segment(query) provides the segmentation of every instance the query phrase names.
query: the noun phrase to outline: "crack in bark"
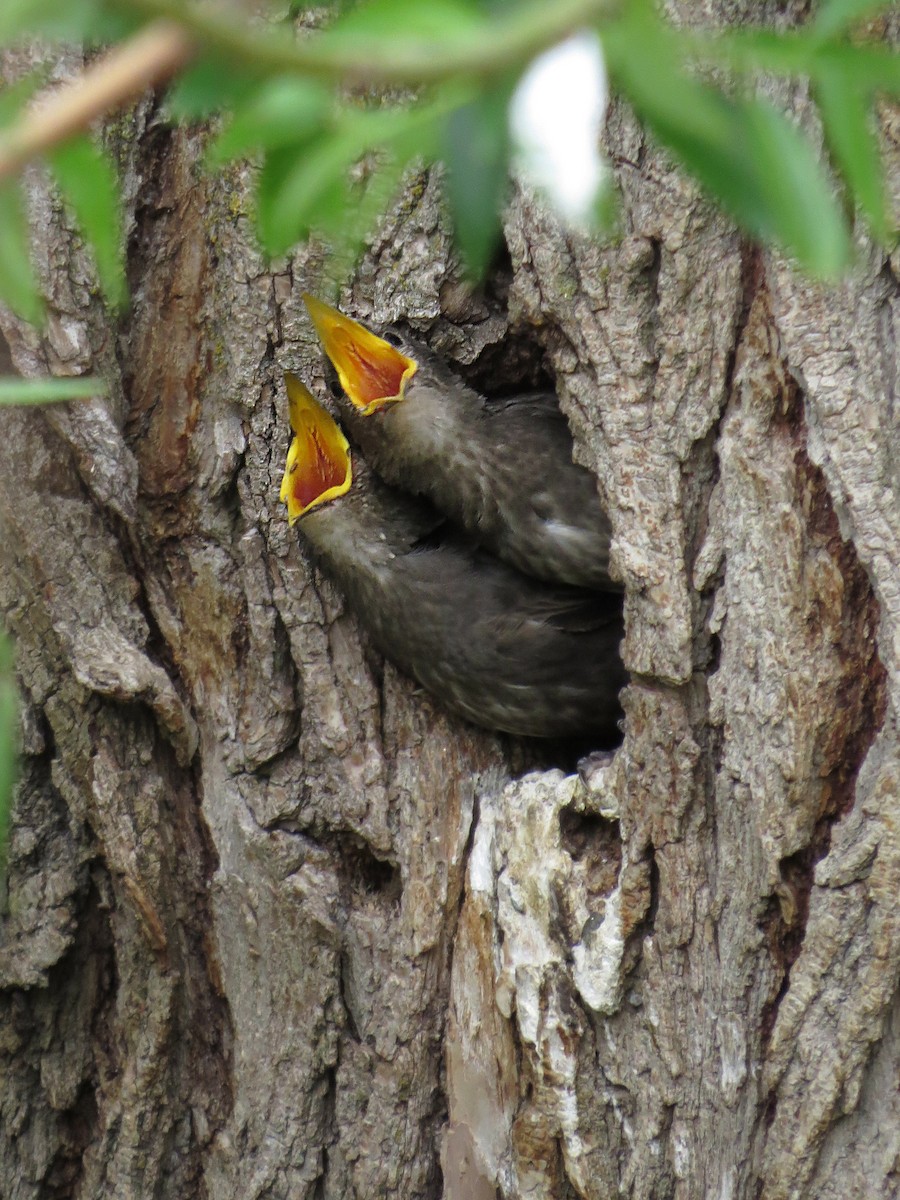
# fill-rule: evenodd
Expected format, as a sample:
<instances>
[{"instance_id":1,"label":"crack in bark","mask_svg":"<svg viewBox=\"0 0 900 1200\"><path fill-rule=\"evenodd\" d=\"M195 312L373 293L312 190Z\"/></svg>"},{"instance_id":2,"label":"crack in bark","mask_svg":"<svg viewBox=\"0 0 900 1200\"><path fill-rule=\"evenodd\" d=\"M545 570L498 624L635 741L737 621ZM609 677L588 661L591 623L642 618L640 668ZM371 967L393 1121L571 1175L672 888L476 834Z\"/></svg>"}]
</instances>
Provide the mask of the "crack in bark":
<instances>
[{"instance_id":1,"label":"crack in bark","mask_svg":"<svg viewBox=\"0 0 900 1200\"><path fill-rule=\"evenodd\" d=\"M803 947L816 866L830 852L834 825L853 808L857 773L884 722L887 709L887 674L878 654L875 634L879 625L878 606L868 578L851 543L843 540L823 472L809 460L806 449L807 433L802 392L796 384L788 388L775 422L785 430L795 446L797 503L806 513L808 534L813 545L821 548L837 563L844 581L843 607L839 655L845 671L828 745L822 746L820 813L808 844L780 861L781 885L770 901L763 923L770 949L783 974L777 994L763 1009L760 1026L764 1045L769 1042L781 1002L789 991L791 970ZM773 1093L766 1101L766 1122L771 1124L775 1117ZM833 614L821 614L823 624Z\"/></svg>"}]
</instances>

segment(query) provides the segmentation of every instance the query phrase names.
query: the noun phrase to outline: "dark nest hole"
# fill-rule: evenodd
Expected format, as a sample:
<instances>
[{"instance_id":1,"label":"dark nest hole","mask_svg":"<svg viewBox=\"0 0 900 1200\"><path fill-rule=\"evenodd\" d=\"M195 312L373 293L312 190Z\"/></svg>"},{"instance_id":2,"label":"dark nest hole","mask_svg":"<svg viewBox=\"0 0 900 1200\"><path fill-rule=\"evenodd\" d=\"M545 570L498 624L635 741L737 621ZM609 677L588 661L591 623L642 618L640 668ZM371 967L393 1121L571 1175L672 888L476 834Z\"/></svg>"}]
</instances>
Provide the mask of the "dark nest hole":
<instances>
[{"instance_id":1,"label":"dark nest hole","mask_svg":"<svg viewBox=\"0 0 900 1200\"><path fill-rule=\"evenodd\" d=\"M401 873L397 865L375 855L370 846L355 837L341 837L338 850L347 880L355 892L393 904L400 900L402 889Z\"/></svg>"},{"instance_id":2,"label":"dark nest hole","mask_svg":"<svg viewBox=\"0 0 900 1200\"><path fill-rule=\"evenodd\" d=\"M602 736L562 738L523 738L505 737L511 774L516 777L532 772L559 769L567 775L577 773L582 762L598 752L610 755L621 746L624 735L620 723Z\"/></svg>"}]
</instances>

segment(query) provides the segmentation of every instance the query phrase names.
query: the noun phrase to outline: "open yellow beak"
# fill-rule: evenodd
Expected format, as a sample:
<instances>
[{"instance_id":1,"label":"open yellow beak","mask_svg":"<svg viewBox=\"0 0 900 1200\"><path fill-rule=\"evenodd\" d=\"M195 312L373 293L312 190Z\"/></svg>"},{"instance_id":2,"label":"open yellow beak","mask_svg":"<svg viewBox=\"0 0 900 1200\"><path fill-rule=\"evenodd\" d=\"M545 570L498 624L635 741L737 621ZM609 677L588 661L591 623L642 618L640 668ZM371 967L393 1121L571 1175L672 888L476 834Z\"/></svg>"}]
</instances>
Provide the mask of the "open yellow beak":
<instances>
[{"instance_id":1,"label":"open yellow beak","mask_svg":"<svg viewBox=\"0 0 900 1200\"><path fill-rule=\"evenodd\" d=\"M279 498L287 505L289 525L313 508L346 493L353 482L349 444L336 422L295 375L286 371L285 380L289 403L290 424L295 435L289 448Z\"/></svg>"},{"instance_id":2,"label":"open yellow beak","mask_svg":"<svg viewBox=\"0 0 900 1200\"><path fill-rule=\"evenodd\" d=\"M384 340L330 306L306 293L303 298L324 349L337 371L342 387L353 404L366 416L388 403L402 399L407 382L417 370L418 364Z\"/></svg>"}]
</instances>

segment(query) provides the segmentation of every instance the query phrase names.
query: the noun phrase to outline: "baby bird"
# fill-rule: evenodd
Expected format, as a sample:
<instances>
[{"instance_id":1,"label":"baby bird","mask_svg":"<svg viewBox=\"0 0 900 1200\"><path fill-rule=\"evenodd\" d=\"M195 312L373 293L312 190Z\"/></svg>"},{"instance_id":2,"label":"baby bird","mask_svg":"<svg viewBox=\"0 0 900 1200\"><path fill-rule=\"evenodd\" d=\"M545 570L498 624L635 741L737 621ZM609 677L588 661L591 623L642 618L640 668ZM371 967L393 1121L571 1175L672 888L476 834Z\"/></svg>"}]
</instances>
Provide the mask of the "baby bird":
<instances>
[{"instance_id":1,"label":"baby bird","mask_svg":"<svg viewBox=\"0 0 900 1200\"><path fill-rule=\"evenodd\" d=\"M594 476L572 460L573 443L567 422L553 393L536 393L488 401L458 379L441 360L424 345L390 328L381 337L308 294L303 297L324 348L335 368L346 398L339 398L342 416L370 466L390 484L425 496L484 545L520 571L540 579L608 591L622 590L609 576L610 523L600 501Z\"/></svg>"},{"instance_id":2,"label":"baby bird","mask_svg":"<svg viewBox=\"0 0 900 1200\"><path fill-rule=\"evenodd\" d=\"M286 380L293 434L281 487L281 498L324 571L338 586L379 650L453 711L481 727L530 737L613 736L620 713L617 694L626 681L618 650L623 633L621 597L536 581L497 559L447 527L431 507L381 484L352 453L337 423L294 375L287 373Z\"/></svg>"}]
</instances>

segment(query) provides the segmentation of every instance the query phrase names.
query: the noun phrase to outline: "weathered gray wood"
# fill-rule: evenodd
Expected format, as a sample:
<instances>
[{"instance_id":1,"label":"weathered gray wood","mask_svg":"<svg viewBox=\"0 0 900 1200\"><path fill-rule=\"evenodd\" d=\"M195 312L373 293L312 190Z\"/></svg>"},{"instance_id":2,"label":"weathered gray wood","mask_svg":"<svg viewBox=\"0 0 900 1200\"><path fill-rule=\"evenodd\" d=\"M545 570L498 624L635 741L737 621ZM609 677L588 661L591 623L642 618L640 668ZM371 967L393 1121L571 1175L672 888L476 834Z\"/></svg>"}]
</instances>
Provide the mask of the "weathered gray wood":
<instances>
[{"instance_id":1,"label":"weathered gray wood","mask_svg":"<svg viewBox=\"0 0 900 1200\"><path fill-rule=\"evenodd\" d=\"M897 708L900 583L896 353L899 266L865 244L851 279L831 289L804 281L776 256L748 246L615 105L606 131L622 199L622 234L605 247L566 232L535 198L517 192L505 225L510 259L487 292L470 295L453 265L437 176L413 179L351 280L336 288L315 245L268 268L253 247L246 171L211 184L198 170L202 135L167 130L147 102L116 127L129 213L130 316L117 324L97 301L89 264L38 171L29 178L37 251L51 311L43 336L0 309L0 327L23 373L99 371L113 383L109 398L62 410L0 412L0 610L15 636L25 699L24 760L0 945L0 1179L11 1200L69 1197L513 1198L807 1200L892 1196L900 1185L897 1000L900 959ZM615 525L615 563L628 588L625 660L631 671L622 748L582 778L549 768L554 755L464 727L370 652L338 594L312 570L276 499L288 437L281 371L321 384L322 359L299 298L305 289L339 300L361 319L404 320L479 382L552 374L585 463L595 470ZM893 113L882 113L894 197L900 177Z\"/></svg>"}]
</instances>

